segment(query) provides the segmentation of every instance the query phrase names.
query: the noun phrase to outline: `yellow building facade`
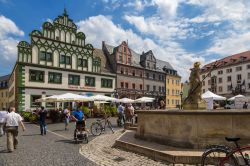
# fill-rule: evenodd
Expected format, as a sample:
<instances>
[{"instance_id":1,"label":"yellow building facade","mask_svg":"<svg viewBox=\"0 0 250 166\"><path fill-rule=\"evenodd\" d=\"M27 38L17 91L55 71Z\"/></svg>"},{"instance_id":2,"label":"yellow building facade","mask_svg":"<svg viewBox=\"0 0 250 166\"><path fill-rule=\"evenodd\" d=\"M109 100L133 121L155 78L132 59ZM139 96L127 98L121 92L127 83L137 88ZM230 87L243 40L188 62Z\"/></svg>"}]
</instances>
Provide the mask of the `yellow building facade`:
<instances>
[{"instance_id":1,"label":"yellow building facade","mask_svg":"<svg viewBox=\"0 0 250 166\"><path fill-rule=\"evenodd\" d=\"M8 101L9 97L8 86L9 75L4 76L0 77L0 111L4 109L2 108L6 108L7 109L9 105Z\"/></svg>"},{"instance_id":2,"label":"yellow building facade","mask_svg":"<svg viewBox=\"0 0 250 166\"><path fill-rule=\"evenodd\" d=\"M170 75L168 74L166 77L166 108L178 108L181 104L181 95L180 95L182 91L181 82L181 77L176 73L177 74Z\"/></svg>"}]
</instances>

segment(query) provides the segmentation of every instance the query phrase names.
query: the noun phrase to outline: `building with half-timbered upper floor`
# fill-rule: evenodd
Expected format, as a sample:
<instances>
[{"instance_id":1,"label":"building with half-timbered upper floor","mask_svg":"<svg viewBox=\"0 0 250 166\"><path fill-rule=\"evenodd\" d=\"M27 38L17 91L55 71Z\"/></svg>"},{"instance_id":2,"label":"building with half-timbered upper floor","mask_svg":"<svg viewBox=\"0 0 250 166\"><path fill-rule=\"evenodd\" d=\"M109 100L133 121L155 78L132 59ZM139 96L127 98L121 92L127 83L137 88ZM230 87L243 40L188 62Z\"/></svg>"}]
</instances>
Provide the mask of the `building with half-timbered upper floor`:
<instances>
[{"instance_id":1,"label":"building with half-timbered upper floor","mask_svg":"<svg viewBox=\"0 0 250 166\"><path fill-rule=\"evenodd\" d=\"M47 107L53 107L53 103L35 103L35 100L42 97L61 94L69 92L71 93L91 95L96 94L111 95L115 88L115 75L110 68L101 49L94 49L92 45L85 43L85 33L77 31L77 27L73 21L68 16L68 15L65 9L63 15L59 16L52 22L44 22L41 31L37 30L33 30L30 34L31 42L21 41L18 45L18 54L17 61L14 67L9 80L9 102L10 106L15 106L19 111L23 110L36 108L38 106L43 105Z\"/></svg>"}]
</instances>

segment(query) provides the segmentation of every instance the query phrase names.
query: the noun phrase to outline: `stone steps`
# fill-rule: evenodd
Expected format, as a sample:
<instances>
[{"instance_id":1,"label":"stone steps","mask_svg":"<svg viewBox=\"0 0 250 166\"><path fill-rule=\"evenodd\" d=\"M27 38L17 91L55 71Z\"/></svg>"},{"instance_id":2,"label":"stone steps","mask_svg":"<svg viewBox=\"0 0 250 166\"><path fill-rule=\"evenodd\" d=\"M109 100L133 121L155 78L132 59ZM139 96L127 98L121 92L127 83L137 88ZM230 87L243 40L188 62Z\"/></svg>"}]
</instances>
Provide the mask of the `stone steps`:
<instances>
[{"instance_id":1,"label":"stone steps","mask_svg":"<svg viewBox=\"0 0 250 166\"><path fill-rule=\"evenodd\" d=\"M155 160L167 161L173 164L200 164L201 160L201 156L203 152L202 150L182 149L173 147L165 146L167 145L162 145L138 139L134 138L135 132L136 131L130 130L126 130L118 139L117 138L114 146L120 148L137 153L144 155Z\"/></svg>"}]
</instances>

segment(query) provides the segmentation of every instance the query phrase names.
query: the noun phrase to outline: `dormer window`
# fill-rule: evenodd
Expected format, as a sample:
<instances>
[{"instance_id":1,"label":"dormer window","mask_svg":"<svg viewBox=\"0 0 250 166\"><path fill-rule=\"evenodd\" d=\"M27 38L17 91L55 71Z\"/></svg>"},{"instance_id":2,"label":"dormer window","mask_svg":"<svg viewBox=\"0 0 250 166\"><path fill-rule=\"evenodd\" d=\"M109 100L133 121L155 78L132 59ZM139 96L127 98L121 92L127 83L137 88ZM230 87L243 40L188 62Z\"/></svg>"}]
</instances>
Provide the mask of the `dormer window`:
<instances>
[{"instance_id":1,"label":"dormer window","mask_svg":"<svg viewBox=\"0 0 250 166\"><path fill-rule=\"evenodd\" d=\"M240 59L240 61L244 61L246 58L247 57L241 56Z\"/></svg>"},{"instance_id":2,"label":"dormer window","mask_svg":"<svg viewBox=\"0 0 250 166\"><path fill-rule=\"evenodd\" d=\"M235 62L237 60L235 59L230 59L231 62Z\"/></svg>"}]
</instances>

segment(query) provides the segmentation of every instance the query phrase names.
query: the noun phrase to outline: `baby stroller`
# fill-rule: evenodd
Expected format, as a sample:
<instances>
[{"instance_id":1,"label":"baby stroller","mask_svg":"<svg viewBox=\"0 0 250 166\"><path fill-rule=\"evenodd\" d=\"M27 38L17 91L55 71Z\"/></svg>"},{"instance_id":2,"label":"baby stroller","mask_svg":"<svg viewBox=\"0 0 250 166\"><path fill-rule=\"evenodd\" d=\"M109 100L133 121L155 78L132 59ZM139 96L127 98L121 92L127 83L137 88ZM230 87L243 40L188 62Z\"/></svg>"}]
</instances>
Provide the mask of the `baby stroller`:
<instances>
[{"instance_id":1,"label":"baby stroller","mask_svg":"<svg viewBox=\"0 0 250 166\"><path fill-rule=\"evenodd\" d=\"M85 128L85 121L77 121L76 123L76 127L74 131L74 139L76 144L80 142L78 141L83 141L81 142L85 141L87 144L88 142L88 134Z\"/></svg>"}]
</instances>

